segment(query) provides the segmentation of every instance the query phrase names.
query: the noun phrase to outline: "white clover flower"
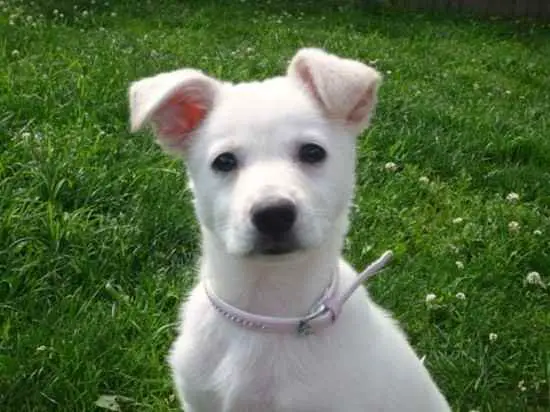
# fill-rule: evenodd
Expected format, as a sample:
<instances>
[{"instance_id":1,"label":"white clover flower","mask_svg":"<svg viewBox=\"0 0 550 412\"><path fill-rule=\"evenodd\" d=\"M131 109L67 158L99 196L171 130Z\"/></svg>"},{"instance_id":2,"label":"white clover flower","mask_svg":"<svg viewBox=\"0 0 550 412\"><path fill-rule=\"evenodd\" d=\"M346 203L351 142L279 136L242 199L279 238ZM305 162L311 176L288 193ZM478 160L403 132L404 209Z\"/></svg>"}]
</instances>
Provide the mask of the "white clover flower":
<instances>
[{"instance_id":1,"label":"white clover flower","mask_svg":"<svg viewBox=\"0 0 550 412\"><path fill-rule=\"evenodd\" d=\"M386 73L386 74L391 75L392 73L392 71L391 70L387 70Z\"/></svg>"},{"instance_id":2,"label":"white clover flower","mask_svg":"<svg viewBox=\"0 0 550 412\"><path fill-rule=\"evenodd\" d=\"M524 380L520 380L518 383L518 388L521 392L525 392L527 390L527 386L526 388Z\"/></svg>"},{"instance_id":3,"label":"white clover flower","mask_svg":"<svg viewBox=\"0 0 550 412\"><path fill-rule=\"evenodd\" d=\"M512 203L519 201L520 198L518 194L514 192L510 192L506 197L506 200Z\"/></svg>"},{"instance_id":4,"label":"white clover flower","mask_svg":"<svg viewBox=\"0 0 550 412\"><path fill-rule=\"evenodd\" d=\"M540 273L535 271L533 271L528 273L525 279L525 283L532 285L536 285L540 286L544 288L546 287L545 283L542 280Z\"/></svg>"},{"instance_id":5,"label":"white clover flower","mask_svg":"<svg viewBox=\"0 0 550 412\"><path fill-rule=\"evenodd\" d=\"M425 300L426 303L430 303L438 297L435 294L431 293L430 293L426 295Z\"/></svg>"},{"instance_id":6,"label":"white clover flower","mask_svg":"<svg viewBox=\"0 0 550 412\"><path fill-rule=\"evenodd\" d=\"M82 17L86 17L90 14L89 13L87 10L83 10L81 14L82 14Z\"/></svg>"},{"instance_id":7,"label":"white clover flower","mask_svg":"<svg viewBox=\"0 0 550 412\"><path fill-rule=\"evenodd\" d=\"M458 218L454 218L452 221L453 224L459 224L463 223L464 219L461 217L456 217Z\"/></svg>"},{"instance_id":8,"label":"white clover flower","mask_svg":"<svg viewBox=\"0 0 550 412\"><path fill-rule=\"evenodd\" d=\"M508 225L508 229L512 232L518 232L520 228L520 224L516 221L510 221Z\"/></svg>"},{"instance_id":9,"label":"white clover flower","mask_svg":"<svg viewBox=\"0 0 550 412\"><path fill-rule=\"evenodd\" d=\"M489 340L490 342L494 342L498 339L498 335L495 333L491 332L489 335Z\"/></svg>"},{"instance_id":10,"label":"white clover flower","mask_svg":"<svg viewBox=\"0 0 550 412\"><path fill-rule=\"evenodd\" d=\"M510 90L506 90L505 93L505 94L510 95L511 93L511 91Z\"/></svg>"},{"instance_id":11,"label":"white clover flower","mask_svg":"<svg viewBox=\"0 0 550 412\"><path fill-rule=\"evenodd\" d=\"M110 16L111 14L111 17L116 17L117 15L117 13L115 12L111 12Z\"/></svg>"},{"instance_id":12,"label":"white clover flower","mask_svg":"<svg viewBox=\"0 0 550 412\"><path fill-rule=\"evenodd\" d=\"M31 137L31 133L29 132L23 132L21 135L22 138L27 139Z\"/></svg>"},{"instance_id":13,"label":"white clover flower","mask_svg":"<svg viewBox=\"0 0 550 412\"><path fill-rule=\"evenodd\" d=\"M54 15L57 15L59 13L58 9L54 9L53 12Z\"/></svg>"},{"instance_id":14,"label":"white clover flower","mask_svg":"<svg viewBox=\"0 0 550 412\"><path fill-rule=\"evenodd\" d=\"M397 171L398 167L394 162L387 162L384 167L387 171L393 172Z\"/></svg>"},{"instance_id":15,"label":"white clover flower","mask_svg":"<svg viewBox=\"0 0 550 412\"><path fill-rule=\"evenodd\" d=\"M16 49L12 51L11 54L14 58L15 57L19 56L20 52Z\"/></svg>"},{"instance_id":16,"label":"white clover flower","mask_svg":"<svg viewBox=\"0 0 550 412\"><path fill-rule=\"evenodd\" d=\"M464 263L461 261L456 261L455 263L456 267L460 270L463 270L464 268Z\"/></svg>"},{"instance_id":17,"label":"white clover flower","mask_svg":"<svg viewBox=\"0 0 550 412\"><path fill-rule=\"evenodd\" d=\"M542 235L542 231L538 229L537 229L533 231L533 235L537 236L541 236Z\"/></svg>"},{"instance_id":18,"label":"white clover flower","mask_svg":"<svg viewBox=\"0 0 550 412\"><path fill-rule=\"evenodd\" d=\"M431 181L430 180L427 176L422 176L419 178L419 182L423 184L427 184Z\"/></svg>"},{"instance_id":19,"label":"white clover flower","mask_svg":"<svg viewBox=\"0 0 550 412\"><path fill-rule=\"evenodd\" d=\"M459 292L454 296L458 299L461 300L465 300L466 298L465 294L463 292Z\"/></svg>"},{"instance_id":20,"label":"white clover flower","mask_svg":"<svg viewBox=\"0 0 550 412\"><path fill-rule=\"evenodd\" d=\"M532 284L537 284L541 282L541 277L539 273L535 271L534 271L527 273L526 279L527 283Z\"/></svg>"}]
</instances>

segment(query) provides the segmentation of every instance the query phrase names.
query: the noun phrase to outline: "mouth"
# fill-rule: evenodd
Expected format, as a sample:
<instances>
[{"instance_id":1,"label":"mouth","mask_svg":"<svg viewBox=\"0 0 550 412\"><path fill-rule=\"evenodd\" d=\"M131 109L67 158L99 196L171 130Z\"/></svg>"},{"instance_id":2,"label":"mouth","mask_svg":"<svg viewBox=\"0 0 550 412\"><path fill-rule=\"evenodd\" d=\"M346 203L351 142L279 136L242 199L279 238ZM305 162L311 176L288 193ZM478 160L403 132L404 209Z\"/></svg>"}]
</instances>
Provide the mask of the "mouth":
<instances>
[{"instance_id":1,"label":"mouth","mask_svg":"<svg viewBox=\"0 0 550 412\"><path fill-rule=\"evenodd\" d=\"M301 248L298 243L293 237L275 238L261 238L256 242L251 254L257 256L265 255L266 256L276 256L287 255L298 252Z\"/></svg>"}]
</instances>

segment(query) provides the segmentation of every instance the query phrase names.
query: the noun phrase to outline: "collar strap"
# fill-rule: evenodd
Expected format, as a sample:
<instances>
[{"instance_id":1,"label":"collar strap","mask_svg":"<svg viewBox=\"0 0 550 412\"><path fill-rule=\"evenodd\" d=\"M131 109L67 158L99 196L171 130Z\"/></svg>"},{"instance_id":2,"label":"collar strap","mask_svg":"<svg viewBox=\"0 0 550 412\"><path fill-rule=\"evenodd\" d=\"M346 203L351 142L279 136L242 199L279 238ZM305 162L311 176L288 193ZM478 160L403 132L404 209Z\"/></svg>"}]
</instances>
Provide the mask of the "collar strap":
<instances>
[{"instance_id":1,"label":"collar strap","mask_svg":"<svg viewBox=\"0 0 550 412\"><path fill-rule=\"evenodd\" d=\"M204 282L205 291L214 308L229 320L244 328L266 332L297 334L303 336L317 332L335 322L340 314L343 306L358 287L365 281L381 270L391 259L393 255L391 251L386 251L382 256L368 266L355 280L352 284L340 294L338 290L339 278L337 272L332 278L331 283L326 289L323 295L305 317L272 317L253 314L234 307L217 296L211 288L207 281Z\"/></svg>"}]
</instances>

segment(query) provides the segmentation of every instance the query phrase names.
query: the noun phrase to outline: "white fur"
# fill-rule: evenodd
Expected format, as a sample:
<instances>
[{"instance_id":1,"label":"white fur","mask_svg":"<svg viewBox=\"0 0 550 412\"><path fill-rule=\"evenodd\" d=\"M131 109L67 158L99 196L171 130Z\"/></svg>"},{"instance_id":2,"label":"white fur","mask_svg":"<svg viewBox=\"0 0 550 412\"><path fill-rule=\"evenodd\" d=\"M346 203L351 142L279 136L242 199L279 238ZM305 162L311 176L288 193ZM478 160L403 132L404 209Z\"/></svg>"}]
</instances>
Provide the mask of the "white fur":
<instances>
[{"instance_id":1,"label":"white fur","mask_svg":"<svg viewBox=\"0 0 550 412\"><path fill-rule=\"evenodd\" d=\"M148 121L154 124L159 142L183 155L187 164L203 238L200 281L182 307L179 335L172 347L169 359L177 391L185 411L190 412L345 412L386 411L444 412L451 410L391 316L373 303L365 289L358 290L345 305L337 322L316 335L303 337L246 330L228 321L215 311L204 293L202 282L208 279L217 295L237 307L256 314L272 316L303 316L327 285L334 269L340 272L342 288L352 283L357 274L340 256L354 184L355 138L368 123L373 112L380 77L375 70L358 62L340 58L316 49L303 49L293 58L286 76L253 83L233 84L219 82L193 70L181 70L132 83L130 92L132 127L135 131ZM298 215L294 230L299 248L293 253L274 256L254 253L257 235L249 214L252 206L275 195L290 199L297 205ZM301 143L315 142L326 149L328 156L321 165L306 165L297 161L296 154ZM212 171L211 163L218 154L228 151L236 153L240 168L225 175Z\"/></svg>"}]
</instances>

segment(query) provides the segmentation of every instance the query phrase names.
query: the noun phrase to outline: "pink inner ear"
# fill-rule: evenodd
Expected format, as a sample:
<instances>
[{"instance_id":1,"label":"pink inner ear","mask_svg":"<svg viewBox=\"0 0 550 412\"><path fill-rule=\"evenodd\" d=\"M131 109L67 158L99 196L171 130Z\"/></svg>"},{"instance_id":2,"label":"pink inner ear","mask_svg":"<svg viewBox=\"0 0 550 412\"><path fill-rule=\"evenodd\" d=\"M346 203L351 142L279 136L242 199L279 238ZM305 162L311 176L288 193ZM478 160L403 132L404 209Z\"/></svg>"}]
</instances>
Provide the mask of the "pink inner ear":
<instances>
[{"instance_id":1,"label":"pink inner ear","mask_svg":"<svg viewBox=\"0 0 550 412\"><path fill-rule=\"evenodd\" d=\"M347 118L348 121L354 123L364 122L368 121L372 107L373 107L375 91L374 87L370 87L361 98L350 113Z\"/></svg>"},{"instance_id":2,"label":"pink inner ear","mask_svg":"<svg viewBox=\"0 0 550 412\"><path fill-rule=\"evenodd\" d=\"M183 92L177 92L159 107L153 119L157 127L157 132L159 139L171 146L179 146L187 140L191 132L196 129L205 116L207 110L203 105Z\"/></svg>"},{"instance_id":3,"label":"pink inner ear","mask_svg":"<svg viewBox=\"0 0 550 412\"><path fill-rule=\"evenodd\" d=\"M303 83L312 96L313 96L320 106L322 110L326 112L327 110L326 106L322 99L316 86L315 85L313 77L309 68L305 64L301 64L297 66L297 71L303 82Z\"/></svg>"}]
</instances>

